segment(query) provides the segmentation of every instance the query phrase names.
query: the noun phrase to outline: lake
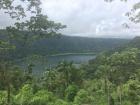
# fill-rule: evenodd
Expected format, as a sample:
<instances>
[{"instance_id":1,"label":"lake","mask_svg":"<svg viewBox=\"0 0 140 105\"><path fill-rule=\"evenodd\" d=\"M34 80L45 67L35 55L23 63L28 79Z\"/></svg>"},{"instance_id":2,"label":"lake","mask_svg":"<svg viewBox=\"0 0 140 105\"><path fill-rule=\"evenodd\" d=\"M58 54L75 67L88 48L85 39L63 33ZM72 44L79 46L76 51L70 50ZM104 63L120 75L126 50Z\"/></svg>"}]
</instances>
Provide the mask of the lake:
<instances>
[{"instance_id":1,"label":"lake","mask_svg":"<svg viewBox=\"0 0 140 105\"><path fill-rule=\"evenodd\" d=\"M53 56L49 56L47 57L48 65L52 66L57 64L61 61L69 61L67 62L73 61L74 64L80 64L85 63L83 64L88 63L88 61L95 58L95 55L91 54L84 54L86 55L82 54L70 54L68 55L63 55Z\"/></svg>"},{"instance_id":2,"label":"lake","mask_svg":"<svg viewBox=\"0 0 140 105\"><path fill-rule=\"evenodd\" d=\"M35 74L39 74L44 72L46 68L48 68L56 66L59 62L64 61L69 61L67 62L73 61L74 64L78 66L78 65L83 64L87 64L89 60L94 59L95 59L96 55L95 57L95 54L65 54L63 55L55 55L44 57L42 61L41 59L39 60L34 60L33 63L35 66L33 69L33 70ZM21 66L25 68L26 66L27 68L27 62L23 62Z\"/></svg>"}]
</instances>

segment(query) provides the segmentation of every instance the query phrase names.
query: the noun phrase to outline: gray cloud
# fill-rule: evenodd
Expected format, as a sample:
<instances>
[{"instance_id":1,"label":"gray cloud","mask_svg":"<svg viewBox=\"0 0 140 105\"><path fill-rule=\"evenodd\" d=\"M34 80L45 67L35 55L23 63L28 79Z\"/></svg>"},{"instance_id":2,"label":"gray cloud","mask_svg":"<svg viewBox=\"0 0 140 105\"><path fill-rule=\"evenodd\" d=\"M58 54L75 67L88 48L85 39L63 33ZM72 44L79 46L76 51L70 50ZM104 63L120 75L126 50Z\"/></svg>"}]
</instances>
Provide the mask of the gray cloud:
<instances>
[{"instance_id":1,"label":"gray cloud","mask_svg":"<svg viewBox=\"0 0 140 105\"><path fill-rule=\"evenodd\" d=\"M128 18L124 16L125 13L129 11L132 7L134 3L138 2L138 0L129 0L129 2L125 3L118 0L112 3L108 3L104 2L104 0L61 0L43 0L44 4L43 2L44 13L47 13L49 17L57 21L59 21L68 26L68 28L63 31L62 32L62 33L70 35L74 35L87 36L96 37L96 36L100 37L109 36L109 37L114 35L114 37L117 36L115 37L122 36L120 37L130 36L133 34L135 29L135 35L139 35L140 31L136 28L135 28L133 24L129 22ZM130 29L126 29L121 25L126 22L129 23L131 27ZM136 26L139 27L140 25Z\"/></svg>"},{"instance_id":2,"label":"gray cloud","mask_svg":"<svg viewBox=\"0 0 140 105\"><path fill-rule=\"evenodd\" d=\"M129 11L132 7L133 4L139 1L140 0L129 0L129 2L125 3L118 0L114 1L116 2L108 3L104 2L104 0L42 0L43 4L42 3L43 13L47 14L50 19L56 21L56 22L60 22L68 26L67 27L67 28L60 32L64 33L62 34L73 35L83 36L96 37L117 37L119 36L124 37L134 35L139 35L140 33L139 29L140 25L137 25L137 26L130 22L129 22L128 18L124 16L125 13ZM12 23L9 19L8 20L4 14L0 14L1 19L0 22L0 23L2 27L9 24L10 22ZM125 22L129 23L131 27L130 29L126 29L122 27L122 24Z\"/></svg>"}]
</instances>

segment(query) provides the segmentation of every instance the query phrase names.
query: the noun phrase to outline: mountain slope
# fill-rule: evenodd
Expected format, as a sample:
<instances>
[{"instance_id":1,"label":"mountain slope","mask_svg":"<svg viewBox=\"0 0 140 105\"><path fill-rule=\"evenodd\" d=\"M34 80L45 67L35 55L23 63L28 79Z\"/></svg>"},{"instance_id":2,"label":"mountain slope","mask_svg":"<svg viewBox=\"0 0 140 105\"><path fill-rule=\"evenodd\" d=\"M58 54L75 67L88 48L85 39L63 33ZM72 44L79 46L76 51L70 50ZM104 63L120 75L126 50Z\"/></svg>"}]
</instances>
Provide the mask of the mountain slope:
<instances>
[{"instance_id":1,"label":"mountain slope","mask_svg":"<svg viewBox=\"0 0 140 105\"><path fill-rule=\"evenodd\" d=\"M71 53L92 52L96 53L107 50L111 50L118 47L123 45L129 42L129 40L127 39L104 38L95 38L79 37L62 36L58 38L57 37L53 38L44 39L37 42L33 44L32 51L32 52L44 54L43 55L49 54L62 53Z\"/></svg>"},{"instance_id":2,"label":"mountain slope","mask_svg":"<svg viewBox=\"0 0 140 105\"><path fill-rule=\"evenodd\" d=\"M129 42L131 40L127 39L111 38L93 38L83 37L79 37L65 36L63 35L59 37L53 37L45 39L40 40L34 43L33 44L33 45L29 47L23 48L23 46L18 43L16 43L17 48L17 52L13 54L17 54L14 56L21 56L21 57L26 55L35 54L48 55L52 54L67 53L89 53L87 52L97 53L108 50L112 50L117 48L121 46L123 46ZM0 39L5 39L7 35L5 34L7 34L6 30L0 30Z\"/></svg>"},{"instance_id":3,"label":"mountain slope","mask_svg":"<svg viewBox=\"0 0 140 105\"><path fill-rule=\"evenodd\" d=\"M130 41L128 45L128 47L132 47L139 48L140 50L140 37L136 37Z\"/></svg>"}]
</instances>

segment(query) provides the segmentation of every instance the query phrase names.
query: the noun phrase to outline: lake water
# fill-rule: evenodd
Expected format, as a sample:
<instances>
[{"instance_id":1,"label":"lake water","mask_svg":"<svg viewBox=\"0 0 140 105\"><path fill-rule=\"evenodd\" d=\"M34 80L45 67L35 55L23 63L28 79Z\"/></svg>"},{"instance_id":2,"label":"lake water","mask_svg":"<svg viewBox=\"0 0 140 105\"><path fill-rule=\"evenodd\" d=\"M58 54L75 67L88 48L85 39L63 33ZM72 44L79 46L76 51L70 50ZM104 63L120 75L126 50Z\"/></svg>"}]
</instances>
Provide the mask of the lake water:
<instances>
[{"instance_id":1,"label":"lake water","mask_svg":"<svg viewBox=\"0 0 140 105\"><path fill-rule=\"evenodd\" d=\"M34 73L40 74L40 73L44 72L46 68L48 68L56 66L59 62L64 61L69 61L67 62L74 61L72 62L76 65L84 64L88 63L89 60L94 59L95 59L96 56L92 54L70 54L66 55L60 55L52 56L48 56L45 58L43 59L45 60L34 60L33 63L35 65L33 69ZM22 65L23 67L27 66L27 63L24 62Z\"/></svg>"},{"instance_id":2,"label":"lake water","mask_svg":"<svg viewBox=\"0 0 140 105\"><path fill-rule=\"evenodd\" d=\"M52 66L57 64L61 61L69 61L67 62L73 61L74 64L80 64L85 63L83 64L88 63L88 61L95 58L95 55L91 54L84 54L86 55L82 54L71 54L69 55L65 55L53 56L49 56L47 57L48 65Z\"/></svg>"}]
</instances>

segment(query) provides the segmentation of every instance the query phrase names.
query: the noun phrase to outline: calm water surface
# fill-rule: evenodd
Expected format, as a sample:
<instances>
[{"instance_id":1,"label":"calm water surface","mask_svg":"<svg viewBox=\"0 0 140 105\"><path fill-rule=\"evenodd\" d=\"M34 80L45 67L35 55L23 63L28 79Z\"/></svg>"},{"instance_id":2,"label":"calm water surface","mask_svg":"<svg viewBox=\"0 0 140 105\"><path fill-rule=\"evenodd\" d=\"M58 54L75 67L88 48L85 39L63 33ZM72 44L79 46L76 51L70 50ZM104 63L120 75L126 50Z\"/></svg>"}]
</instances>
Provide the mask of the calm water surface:
<instances>
[{"instance_id":1,"label":"calm water surface","mask_svg":"<svg viewBox=\"0 0 140 105\"><path fill-rule=\"evenodd\" d=\"M47 57L48 65L56 65L57 64L61 61L69 61L67 62L72 61L76 64L87 63L88 63L88 61L95 58L95 55L89 54L91 55L84 55L80 54L82 55L78 54L74 54L76 55L65 55L53 56L49 56Z\"/></svg>"},{"instance_id":2,"label":"calm water surface","mask_svg":"<svg viewBox=\"0 0 140 105\"><path fill-rule=\"evenodd\" d=\"M96 56L92 54L84 54L86 55L82 54L70 54L68 55L60 55L52 56L48 56L45 58L44 59L46 60L41 60L33 61L33 63L35 66L33 68L34 73L38 74L42 73L48 68L56 66L59 62L64 61L69 61L67 62L74 61L72 62L76 65L84 64L88 63L88 61L95 58ZM27 63L28 62L25 62L20 65L26 69Z\"/></svg>"}]
</instances>

